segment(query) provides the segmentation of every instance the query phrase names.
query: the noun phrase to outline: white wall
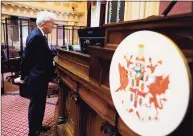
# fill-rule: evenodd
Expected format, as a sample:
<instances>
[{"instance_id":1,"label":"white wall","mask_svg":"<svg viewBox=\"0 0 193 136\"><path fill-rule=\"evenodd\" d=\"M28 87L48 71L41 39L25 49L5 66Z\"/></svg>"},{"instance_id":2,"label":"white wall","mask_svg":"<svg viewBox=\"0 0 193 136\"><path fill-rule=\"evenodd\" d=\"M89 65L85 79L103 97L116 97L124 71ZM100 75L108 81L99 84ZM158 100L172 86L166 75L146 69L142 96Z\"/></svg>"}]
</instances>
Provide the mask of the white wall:
<instances>
[{"instance_id":1,"label":"white wall","mask_svg":"<svg viewBox=\"0 0 193 136\"><path fill-rule=\"evenodd\" d=\"M95 3L97 3L95 6L91 5L91 27L98 27L99 26L100 14L100 3L101 5L100 1Z\"/></svg>"}]
</instances>

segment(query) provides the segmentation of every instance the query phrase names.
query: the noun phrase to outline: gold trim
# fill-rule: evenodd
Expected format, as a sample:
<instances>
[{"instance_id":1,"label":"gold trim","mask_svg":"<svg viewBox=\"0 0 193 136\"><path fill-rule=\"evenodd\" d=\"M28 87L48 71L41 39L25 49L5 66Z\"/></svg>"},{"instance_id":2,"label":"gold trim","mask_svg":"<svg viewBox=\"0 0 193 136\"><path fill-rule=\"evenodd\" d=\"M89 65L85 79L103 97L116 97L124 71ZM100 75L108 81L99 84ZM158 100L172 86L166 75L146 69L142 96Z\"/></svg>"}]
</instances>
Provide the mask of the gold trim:
<instances>
[{"instance_id":1,"label":"gold trim","mask_svg":"<svg viewBox=\"0 0 193 136\"><path fill-rule=\"evenodd\" d=\"M72 129L68 122L65 124L61 124L57 126L58 135L60 136L61 132L63 134L64 132L66 136L72 136L75 134L71 131Z\"/></svg>"},{"instance_id":2,"label":"gold trim","mask_svg":"<svg viewBox=\"0 0 193 136\"><path fill-rule=\"evenodd\" d=\"M192 95L192 90L193 92L192 87L192 79L191 72L190 68L188 64L188 61L183 53L176 43L170 39L170 38L163 34L160 35L162 35L168 39L176 49L179 54L183 60L184 63L186 68L189 80L189 85L190 89L189 92L190 92L189 96L189 100L187 109L185 115L182 120L182 122L185 118L186 115L187 117L187 112L192 109L189 108L193 105L191 105Z\"/></svg>"},{"instance_id":3,"label":"gold trim","mask_svg":"<svg viewBox=\"0 0 193 136\"><path fill-rule=\"evenodd\" d=\"M165 35L161 34L162 35L165 37L171 42L178 52L183 60L184 64L185 64L188 75L190 88L190 93L192 93L192 79L191 72L189 67L187 58L185 56L181 50L175 42L170 39L170 38Z\"/></svg>"}]
</instances>

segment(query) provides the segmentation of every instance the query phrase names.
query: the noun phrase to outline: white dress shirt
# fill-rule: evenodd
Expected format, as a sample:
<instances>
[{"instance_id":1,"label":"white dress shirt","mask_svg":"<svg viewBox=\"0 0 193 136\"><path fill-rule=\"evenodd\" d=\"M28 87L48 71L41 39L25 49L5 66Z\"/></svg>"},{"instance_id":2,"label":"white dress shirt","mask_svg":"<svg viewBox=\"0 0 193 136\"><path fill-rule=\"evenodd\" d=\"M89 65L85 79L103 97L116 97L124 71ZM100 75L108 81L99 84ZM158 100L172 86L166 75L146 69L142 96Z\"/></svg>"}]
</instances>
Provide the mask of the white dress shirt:
<instances>
[{"instance_id":1,"label":"white dress shirt","mask_svg":"<svg viewBox=\"0 0 193 136\"><path fill-rule=\"evenodd\" d=\"M45 36L45 35L42 29L38 26L38 27L40 30L43 36ZM48 45L51 51L51 47L48 43Z\"/></svg>"}]
</instances>

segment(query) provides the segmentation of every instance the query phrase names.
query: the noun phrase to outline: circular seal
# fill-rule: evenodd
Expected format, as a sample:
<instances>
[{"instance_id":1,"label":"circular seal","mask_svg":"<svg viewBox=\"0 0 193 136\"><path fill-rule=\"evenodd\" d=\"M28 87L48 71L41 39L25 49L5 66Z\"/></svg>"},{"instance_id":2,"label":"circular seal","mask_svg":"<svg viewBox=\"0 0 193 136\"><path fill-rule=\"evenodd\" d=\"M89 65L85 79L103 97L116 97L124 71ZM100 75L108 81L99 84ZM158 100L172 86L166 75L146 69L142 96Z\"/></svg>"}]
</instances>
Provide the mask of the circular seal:
<instances>
[{"instance_id":1,"label":"circular seal","mask_svg":"<svg viewBox=\"0 0 193 136\"><path fill-rule=\"evenodd\" d=\"M172 40L161 34L155 32L143 30L133 33L124 39L117 48L113 56L110 68L110 88L113 101L116 109L119 115L127 126L137 134L145 136L158 136L167 135L174 131L181 123L187 111L190 99L190 72L185 58L180 50Z\"/></svg>"}]
</instances>

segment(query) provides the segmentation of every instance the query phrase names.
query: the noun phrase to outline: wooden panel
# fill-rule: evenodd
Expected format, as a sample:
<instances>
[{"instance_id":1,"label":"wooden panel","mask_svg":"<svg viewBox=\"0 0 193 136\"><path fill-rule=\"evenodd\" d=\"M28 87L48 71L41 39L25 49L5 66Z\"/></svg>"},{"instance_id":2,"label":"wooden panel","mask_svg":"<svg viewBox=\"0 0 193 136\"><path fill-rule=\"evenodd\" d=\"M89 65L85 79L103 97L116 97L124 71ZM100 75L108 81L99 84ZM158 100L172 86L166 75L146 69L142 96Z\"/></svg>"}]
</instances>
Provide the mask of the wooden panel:
<instances>
[{"instance_id":1,"label":"wooden panel","mask_svg":"<svg viewBox=\"0 0 193 136\"><path fill-rule=\"evenodd\" d=\"M109 72L111 60L114 53L119 43L128 35L133 32L146 29L154 31L159 32L166 35L176 42L181 49L181 51L185 54L192 71L192 62L193 58L192 43L193 36L191 27L192 27L191 17L188 13L187 15L175 16L161 18L159 17L146 19L135 21L126 22L115 24L105 25L106 29L105 36L106 34L106 44L104 47L90 46L88 50L89 50L89 55L73 52L66 51L62 49L58 49L59 55L53 60L56 62L57 72L62 81L68 88L69 93L66 99L66 110L68 111L69 115L67 123L58 125L58 130L59 136L65 135L68 136L100 136L105 135L100 131L106 129L107 131L112 130L119 133L123 136L139 136L125 125L121 118L118 115L115 109L111 96L109 85ZM189 131L192 125L189 121L192 117L192 112L188 112L187 118L183 122L180 126L174 133L184 134L191 135ZM106 135L112 135L109 131ZM104 121L106 123L104 126ZM73 97L76 96L76 99Z\"/></svg>"},{"instance_id":2,"label":"wooden panel","mask_svg":"<svg viewBox=\"0 0 193 136\"><path fill-rule=\"evenodd\" d=\"M63 76L61 78L62 80L71 90L76 91L77 87L77 85L76 81L69 76L65 73L64 72L60 72L60 76Z\"/></svg>"},{"instance_id":3,"label":"wooden panel","mask_svg":"<svg viewBox=\"0 0 193 136\"><path fill-rule=\"evenodd\" d=\"M69 128L68 124L61 124L57 126L57 131L56 129L57 133L56 131L57 135L62 136L66 136L64 135L70 136L74 136L74 135Z\"/></svg>"},{"instance_id":4,"label":"wooden panel","mask_svg":"<svg viewBox=\"0 0 193 136\"><path fill-rule=\"evenodd\" d=\"M102 125L103 122L104 124L105 120L100 117L96 112L92 111L90 113L90 120L88 120L88 125L86 125L90 127L90 132L87 131L87 136L92 136L90 135L95 136L104 136L104 135L101 131L100 129Z\"/></svg>"},{"instance_id":5,"label":"wooden panel","mask_svg":"<svg viewBox=\"0 0 193 136\"><path fill-rule=\"evenodd\" d=\"M76 132L76 136L85 136L86 134L86 130L85 126L87 125L86 122L87 124L87 120L89 113L89 108L87 104L83 101L80 99L78 103L77 102L76 113L77 114L76 117L77 117L76 120L76 126L75 130Z\"/></svg>"},{"instance_id":6,"label":"wooden panel","mask_svg":"<svg viewBox=\"0 0 193 136\"><path fill-rule=\"evenodd\" d=\"M74 61L72 62L78 63L82 65L89 66L89 58L90 56L86 54L82 54L77 52L66 51L61 48L60 47L59 53L61 57L66 58L69 60Z\"/></svg>"},{"instance_id":7,"label":"wooden panel","mask_svg":"<svg viewBox=\"0 0 193 136\"><path fill-rule=\"evenodd\" d=\"M73 136L74 134L74 120L76 120L77 119L73 117L76 116L70 113L74 113L74 114L77 112L74 112L74 106L70 99L70 88L60 82L59 85L59 97L58 104L56 106L57 112L56 110L55 117L56 119L58 124L57 127L57 134L60 135L64 135L64 134L69 136ZM63 117L63 120L61 120L61 117Z\"/></svg>"},{"instance_id":8,"label":"wooden panel","mask_svg":"<svg viewBox=\"0 0 193 136\"><path fill-rule=\"evenodd\" d=\"M59 55L58 56L58 60L64 65L68 68L71 69L75 69L73 70L79 73L82 73L86 75L88 75L89 69L89 58L91 58L87 55L88 56L82 55L81 55L77 53L74 54L70 52L65 52L65 51ZM63 49L60 50L58 51L61 52L61 50L63 51Z\"/></svg>"},{"instance_id":9,"label":"wooden panel","mask_svg":"<svg viewBox=\"0 0 193 136\"><path fill-rule=\"evenodd\" d=\"M95 46L91 46L90 48L89 46L89 53L92 54L91 57L91 61L89 69L89 75L90 79L96 82L101 85L103 85L107 87L109 87L109 80L108 78L110 65L111 59L114 52L114 49L108 48L104 48ZM109 92L108 92L109 94L111 93Z\"/></svg>"},{"instance_id":10,"label":"wooden panel","mask_svg":"<svg viewBox=\"0 0 193 136\"><path fill-rule=\"evenodd\" d=\"M107 60L101 59L101 63L103 68L102 79L101 84L108 88L110 87L109 82L109 77L110 65L111 61L109 60Z\"/></svg>"},{"instance_id":11,"label":"wooden panel","mask_svg":"<svg viewBox=\"0 0 193 136\"><path fill-rule=\"evenodd\" d=\"M58 68L57 70L59 74L58 74L60 77L61 73L64 73L68 75L74 80L78 82L83 85L95 94L102 98L104 100L112 107L114 107L113 104L112 99L110 95L110 91L109 88L106 87L102 85L100 85L96 82L94 82L88 78L85 74L81 73L77 73L77 71L74 71L74 69L67 68L65 64L65 67L62 62L58 61L57 57L53 60L55 60L57 68Z\"/></svg>"},{"instance_id":12,"label":"wooden panel","mask_svg":"<svg viewBox=\"0 0 193 136\"><path fill-rule=\"evenodd\" d=\"M102 71L103 69L100 63L100 62L99 58L98 58L94 56L92 56L91 59L90 68L89 75L90 79L94 81L94 82L98 82L100 84L101 83Z\"/></svg>"},{"instance_id":13,"label":"wooden panel","mask_svg":"<svg viewBox=\"0 0 193 136\"><path fill-rule=\"evenodd\" d=\"M193 34L192 36L192 31L190 28L192 27L191 14L188 14L184 15L180 15L168 17L153 17L145 19L140 20L114 24L106 25L105 24L106 30L106 44L120 44L121 41L127 36L133 32L140 30L149 30L156 31L161 33L166 34L166 32L170 34L174 34L179 33L176 35L183 36L185 31L187 34L188 32L188 36L190 40L192 40ZM170 35L167 36L170 37Z\"/></svg>"},{"instance_id":14,"label":"wooden panel","mask_svg":"<svg viewBox=\"0 0 193 136\"><path fill-rule=\"evenodd\" d=\"M66 107L67 117L68 117L66 125L67 125L71 133L74 134L75 132L74 133L75 129L76 114L76 104L71 100L71 96L69 92L66 100ZM69 89L68 91L70 91Z\"/></svg>"},{"instance_id":15,"label":"wooden panel","mask_svg":"<svg viewBox=\"0 0 193 136\"><path fill-rule=\"evenodd\" d=\"M89 73L90 79L94 81L100 83L98 84L103 85L108 88L109 88L109 75L110 65L111 61L109 60L104 59L99 57L94 56L90 57L94 59L90 59L92 60L92 63L90 65L90 71Z\"/></svg>"},{"instance_id":16,"label":"wooden panel","mask_svg":"<svg viewBox=\"0 0 193 136\"><path fill-rule=\"evenodd\" d=\"M123 39L129 35L130 34L132 33L127 31L129 30L125 30L121 32L119 31L112 31L114 30L110 31L109 29L108 34L107 44L120 44L120 43L122 40Z\"/></svg>"},{"instance_id":17,"label":"wooden panel","mask_svg":"<svg viewBox=\"0 0 193 136\"><path fill-rule=\"evenodd\" d=\"M107 102L96 95L83 86L80 85L79 88L80 97L95 111L104 119L109 121L112 124L116 123L115 122L115 115L116 113L114 109L110 107L109 106Z\"/></svg>"}]
</instances>

